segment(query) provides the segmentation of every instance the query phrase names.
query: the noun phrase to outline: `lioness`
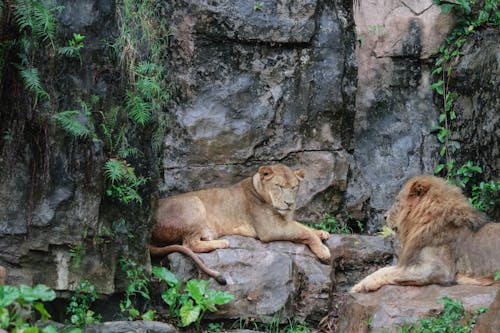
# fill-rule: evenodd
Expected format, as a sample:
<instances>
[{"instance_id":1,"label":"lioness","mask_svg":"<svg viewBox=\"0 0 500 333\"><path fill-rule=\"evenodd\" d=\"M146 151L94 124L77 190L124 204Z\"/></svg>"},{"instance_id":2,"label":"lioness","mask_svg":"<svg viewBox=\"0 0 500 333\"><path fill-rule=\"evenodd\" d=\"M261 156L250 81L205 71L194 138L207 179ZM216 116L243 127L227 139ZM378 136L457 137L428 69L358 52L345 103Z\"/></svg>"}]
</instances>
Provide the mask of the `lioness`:
<instances>
[{"instance_id":1,"label":"lioness","mask_svg":"<svg viewBox=\"0 0 500 333\"><path fill-rule=\"evenodd\" d=\"M270 166L262 166L255 175L227 188L216 188L187 193L159 200L157 215L157 223L153 230L150 249L151 255L160 255L176 251L187 253L200 265L199 259L189 249L195 252L207 252L221 248L226 248L230 245L227 240L217 239L226 235L239 235L257 238L264 242L283 240L299 242L308 245L312 252L322 261L327 261L330 257L329 249L321 242L330 236L327 232L312 229L293 220L299 184L305 177L305 171L301 169L295 171L281 164ZM202 264L202 269L221 283L225 282L219 273L208 269ZM182 243L183 245L163 246L171 243Z\"/></svg>"},{"instance_id":2,"label":"lioness","mask_svg":"<svg viewBox=\"0 0 500 333\"><path fill-rule=\"evenodd\" d=\"M397 196L396 201L386 215L387 224L393 229L400 240L402 249L397 265L380 269L362 280L351 289L355 292L374 291L387 284L412 285L443 284L443 285L460 284L492 285L495 273L500 271L500 224L488 222L482 214L472 207L459 188L446 182L442 179L434 176L421 175L410 179Z\"/></svg>"}]
</instances>

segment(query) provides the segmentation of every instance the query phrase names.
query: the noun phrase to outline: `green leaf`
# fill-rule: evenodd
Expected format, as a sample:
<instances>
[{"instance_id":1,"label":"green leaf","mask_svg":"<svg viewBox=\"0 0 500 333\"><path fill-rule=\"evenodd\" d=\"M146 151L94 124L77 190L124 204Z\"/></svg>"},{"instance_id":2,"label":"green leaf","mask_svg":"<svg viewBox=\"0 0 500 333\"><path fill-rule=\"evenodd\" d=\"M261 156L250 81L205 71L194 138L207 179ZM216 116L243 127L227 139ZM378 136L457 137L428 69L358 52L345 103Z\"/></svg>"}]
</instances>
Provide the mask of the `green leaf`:
<instances>
[{"instance_id":1,"label":"green leaf","mask_svg":"<svg viewBox=\"0 0 500 333\"><path fill-rule=\"evenodd\" d=\"M444 82L443 80L439 80L439 81L434 83L431 85L431 89L435 91L440 95L443 95L443 86Z\"/></svg>"},{"instance_id":2,"label":"green leaf","mask_svg":"<svg viewBox=\"0 0 500 333\"><path fill-rule=\"evenodd\" d=\"M40 313L42 322L43 321L45 321L50 318L51 318L51 316L47 310L45 309L44 304L40 302L37 302L33 304L33 307Z\"/></svg>"},{"instance_id":3,"label":"green leaf","mask_svg":"<svg viewBox=\"0 0 500 333\"><path fill-rule=\"evenodd\" d=\"M193 304L192 300L188 300L181 308L180 311L181 323L181 327L185 327L191 324L197 320L200 315L201 311L201 307L197 305L195 307Z\"/></svg>"},{"instance_id":4,"label":"green leaf","mask_svg":"<svg viewBox=\"0 0 500 333\"><path fill-rule=\"evenodd\" d=\"M13 303L15 300L21 296L21 294L18 288L12 286L6 285L4 286L0 285L0 308L2 307L6 307Z\"/></svg>"},{"instance_id":5,"label":"green leaf","mask_svg":"<svg viewBox=\"0 0 500 333\"><path fill-rule=\"evenodd\" d=\"M91 136L92 132L87 126L82 123L86 117L82 115L80 111L74 110L66 110L58 113L52 116L52 119L64 130L71 135L75 137L81 137L83 138Z\"/></svg>"},{"instance_id":6,"label":"green leaf","mask_svg":"<svg viewBox=\"0 0 500 333\"><path fill-rule=\"evenodd\" d=\"M432 71L432 73L430 74L434 75L442 73L443 69L441 66L436 68Z\"/></svg>"},{"instance_id":7,"label":"green leaf","mask_svg":"<svg viewBox=\"0 0 500 333\"><path fill-rule=\"evenodd\" d=\"M446 114L440 114L439 117L439 121L440 123L444 122L446 118Z\"/></svg>"},{"instance_id":8,"label":"green leaf","mask_svg":"<svg viewBox=\"0 0 500 333\"><path fill-rule=\"evenodd\" d=\"M171 287L179 285L179 281L173 273L164 267L160 267L154 266L152 269L152 274L157 277L159 278L166 283Z\"/></svg>"},{"instance_id":9,"label":"green leaf","mask_svg":"<svg viewBox=\"0 0 500 333\"><path fill-rule=\"evenodd\" d=\"M6 329L9 327L10 319L10 315L8 309L4 307L0 307L0 328L2 329Z\"/></svg>"},{"instance_id":10,"label":"green leaf","mask_svg":"<svg viewBox=\"0 0 500 333\"><path fill-rule=\"evenodd\" d=\"M495 282L496 282L500 281L500 271L496 271L498 272L495 272L494 281Z\"/></svg>"},{"instance_id":11,"label":"green leaf","mask_svg":"<svg viewBox=\"0 0 500 333\"><path fill-rule=\"evenodd\" d=\"M141 315L141 319L144 320L149 321L153 321L155 316L155 310L151 309Z\"/></svg>"},{"instance_id":12,"label":"green leaf","mask_svg":"<svg viewBox=\"0 0 500 333\"><path fill-rule=\"evenodd\" d=\"M104 169L104 174L105 176L112 184L117 182L123 179L127 173L127 168L123 161L118 159L109 159L109 160L105 162Z\"/></svg>"},{"instance_id":13,"label":"green leaf","mask_svg":"<svg viewBox=\"0 0 500 333\"><path fill-rule=\"evenodd\" d=\"M176 305L177 301L180 296L180 293L178 289L174 287L171 287L163 292L161 296L162 298L169 307L174 308Z\"/></svg>"},{"instance_id":14,"label":"green leaf","mask_svg":"<svg viewBox=\"0 0 500 333\"><path fill-rule=\"evenodd\" d=\"M438 164L434 170L434 174L438 174L444 169L445 165L443 164Z\"/></svg>"},{"instance_id":15,"label":"green leaf","mask_svg":"<svg viewBox=\"0 0 500 333\"><path fill-rule=\"evenodd\" d=\"M440 151L440 155L441 157L445 156L447 148L446 150L446 146L443 146Z\"/></svg>"},{"instance_id":16,"label":"green leaf","mask_svg":"<svg viewBox=\"0 0 500 333\"><path fill-rule=\"evenodd\" d=\"M20 285L19 289L21 293L21 297L25 299L26 301L31 302L38 300L45 301L43 302L55 300L56 296L56 292L44 285L40 284L32 288L25 285Z\"/></svg>"},{"instance_id":17,"label":"green leaf","mask_svg":"<svg viewBox=\"0 0 500 333\"><path fill-rule=\"evenodd\" d=\"M185 288L184 286L184 291L189 293L192 298L194 299L197 304L204 304L205 298L205 296L207 293L209 281L207 280L192 279L187 282Z\"/></svg>"},{"instance_id":18,"label":"green leaf","mask_svg":"<svg viewBox=\"0 0 500 333\"><path fill-rule=\"evenodd\" d=\"M43 328L41 332L44 333L58 333L58 332L57 328L55 324L51 324ZM81 332L81 331L82 330L78 331Z\"/></svg>"},{"instance_id":19,"label":"green leaf","mask_svg":"<svg viewBox=\"0 0 500 333\"><path fill-rule=\"evenodd\" d=\"M453 4L443 4L442 6L441 4L441 9L442 13L447 14L453 9L455 5Z\"/></svg>"},{"instance_id":20,"label":"green leaf","mask_svg":"<svg viewBox=\"0 0 500 333\"><path fill-rule=\"evenodd\" d=\"M208 291L207 296L207 300L211 303L217 305L222 305L227 303L234 299L235 296L231 293L226 291L216 290L212 290L212 289ZM215 307L213 311L216 311Z\"/></svg>"}]
</instances>

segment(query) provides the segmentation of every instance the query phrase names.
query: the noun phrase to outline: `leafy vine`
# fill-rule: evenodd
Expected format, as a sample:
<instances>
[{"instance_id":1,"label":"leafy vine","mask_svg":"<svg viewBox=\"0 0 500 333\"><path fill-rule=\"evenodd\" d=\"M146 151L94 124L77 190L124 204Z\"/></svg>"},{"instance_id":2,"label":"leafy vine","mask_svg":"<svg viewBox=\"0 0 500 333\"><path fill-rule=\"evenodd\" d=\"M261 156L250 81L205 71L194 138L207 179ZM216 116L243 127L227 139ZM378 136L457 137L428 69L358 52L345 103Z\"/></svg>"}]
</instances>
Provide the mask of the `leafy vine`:
<instances>
[{"instance_id":1,"label":"leafy vine","mask_svg":"<svg viewBox=\"0 0 500 333\"><path fill-rule=\"evenodd\" d=\"M469 160L458 168L455 156L460 147L459 142L453 139L452 124L457 117L454 107L458 94L450 88L450 83L454 69L462 53L462 47L471 35L480 28L489 27L497 27L500 23L500 13L498 9L497 0L486 0L479 2L472 0L457 0L452 3L448 1L434 0L435 4L440 5L443 13L448 13L453 9L458 18L456 27L446 39L437 52L434 67L432 74L437 80L430 86L441 98L442 107L439 117L439 125L435 126L438 141L442 144L440 155L445 162L438 164L434 170L434 174L443 174L449 181L458 185L464 189L470 190L472 196L470 200L473 205L484 212L498 201L497 195L500 185L499 181L482 182L478 185L469 183L474 176L483 172L482 168Z\"/></svg>"}]
</instances>

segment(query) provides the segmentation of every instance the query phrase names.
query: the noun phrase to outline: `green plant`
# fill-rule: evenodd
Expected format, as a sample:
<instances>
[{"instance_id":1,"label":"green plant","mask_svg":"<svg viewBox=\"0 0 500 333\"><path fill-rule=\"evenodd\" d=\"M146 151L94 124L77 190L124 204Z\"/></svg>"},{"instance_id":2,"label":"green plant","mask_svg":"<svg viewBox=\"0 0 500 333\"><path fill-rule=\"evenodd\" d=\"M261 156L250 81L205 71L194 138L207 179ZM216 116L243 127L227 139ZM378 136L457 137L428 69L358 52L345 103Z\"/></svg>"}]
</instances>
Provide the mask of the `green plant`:
<instances>
[{"instance_id":1,"label":"green plant","mask_svg":"<svg viewBox=\"0 0 500 333\"><path fill-rule=\"evenodd\" d=\"M467 333L471 331L475 324L478 316L486 311L486 308L479 308L474 314L470 315L466 313L461 302L445 296L437 302L444 304L444 309L436 318L422 318L415 324L409 324L401 326L395 326L395 332L400 333Z\"/></svg>"},{"instance_id":2,"label":"green plant","mask_svg":"<svg viewBox=\"0 0 500 333\"><path fill-rule=\"evenodd\" d=\"M500 201L499 191L500 189L500 181L491 181L489 182L480 182L479 185L473 185L471 198L469 199L472 205L477 208L481 211L485 212L491 207L497 205Z\"/></svg>"},{"instance_id":3,"label":"green plant","mask_svg":"<svg viewBox=\"0 0 500 333\"><path fill-rule=\"evenodd\" d=\"M310 333L311 331L310 327L304 322L297 322L290 319L288 319L288 324L283 328L284 332L289 333Z\"/></svg>"},{"instance_id":4,"label":"green plant","mask_svg":"<svg viewBox=\"0 0 500 333\"><path fill-rule=\"evenodd\" d=\"M224 327L224 324L219 322L210 322L212 323L208 323L207 327L208 331L213 332L219 332L223 331Z\"/></svg>"},{"instance_id":5,"label":"green plant","mask_svg":"<svg viewBox=\"0 0 500 333\"><path fill-rule=\"evenodd\" d=\"M168 25L161 13L158 2L154 0L143 0L139 1L127 0L121 0L118 15L118 20L120 32L119 37L112 46L118 54L123 70L129 84L125 100L125 108L127 115L133 123L142 127L149 125L153 127L152 134L152 146L155 152L160 152L167 127L167 115L163 110L172 98L173 84L168 80L169 76L165 57L168 53L168 38L169 34Z\"/></svg>"},{"instance_id":6,"label":"green plant","mask_svg":"<svg viewBox=\"0 0 500 333\"><path fill-rule=\"evenodd\" d=\"M13 128L8 128L8 129L4 131L3 137L2 137L4 141L8 143L12 143L14 140L15 139L13 130L11 129Z\"/></svg>"},{"instance_id":7,"label":"green plant","mask_svg":"<svg viewBox=\"0 0 500 333\"><path fill-rule=\"evenodd\" d=\"M481 168L470 161L457 168L455 155L460 148L460 143L453 138L452 123L457 117L454 107L454 103L458 97L457 92L451 90L450 83L457 60L463 53L461 49L469 37L480 27L496 26L500 25L500 13L497 7L497 0L486 0L480 3L473 0L461 0L452 2L437 0L433 3L440 5L443 12L447 13L454 9L458 18L456 26L450 35L440 47L436 57L432 75L436 77L436 81L431 84L431 88L437 95L441 97L442 107L439 117L439 125L434 127L438 141L442 144L440 155L445 161L438 164L434 170L435 174L444 174L449 182L455 183L465 189L475 186L469 182L475 174L482 173ZM478 204L484 204L486 202L473 201ZM486 210L484 205L480 209ZM474 5L478 6L473 10Z\"/></svg>"},{"instance_id":8,"label":"green plant","mask_svg":"<svg viewBox=\"0 0 500 333\"><path fill-rule=\"evenodd\" d=\"M500 281L500 271L496 271L498 272L495 272L494 278L494 282L496 282Z\"/></svg>"},{"instance_id":9,"label":"green plant","mask_svg":"<svg viewBox=\"0 0 500 333\"><path fill-rule=\"evenodd\" d=\"M75 292L71 298L68 306L66 312L70 317L70 322L74 325L81 328L91 324L97 323L101 321L101 316L94 313L90 308L93 302L97 299L97 294L94 285L90 282L86 280L82 280L79 285L75 290Z\"/></svg>"},{"instance_id":10,"label":"green plant","mask_svg":"<svg viewBox=\"0 0 500 333\"><path fill-rule=\"evenodd\" d=\"M84 45L83 41L86 37L76 33L73 33L73 38L69 40L68 41L68 45L63 47L60 47L58 51L61 54L68 57L74 57L79 58L80 62L81 65L82 63L81 50L84 46Z\"/></svg>"},{"instance_id":11,"label":"green plant","mask_svg":"<svg viewBox=\"0 0 500 333\"><path fill-rule=\"evenodd\" d=\"M84 246L84 242L79 242L74 244L70 244L69 257L70 255L71 261L71 267L75 269L79 268L81 264Z\"/></svg>"},{"instance_id":12,"label":"green plant","mask_svg":"<svg viewBox=\"0 0 500 333\"><path fill-rule=\"evenodd\" d=\"M49 95L43 87L38 70L34 65L34 56L36 51L48 43L54 47L55 23L53 12L62 9L62 6L55 6L49 7L43 1L25 0L16 0L11 4L14 21L20 34L20 36L14 40L9 40L0 44L0 49L16 46L19 50L18 55L21 62L16 65L23 80L25 88L34 93L35 97L34 102L35 107L39 99L49 99Z\"/></svg>"},{"instance_id":13,"label":"green plant","mask_svg":"<svg viewBox=\"0 0 500 333\"><path fill-rule=\"evenodd\" d=\"M259 11L263 9L263 5L265 4L261 1L256 1L254 4L254 11Z\"/></svg>"},{"instance_id":14,"label":"green plant","mask_svg":"<svg viewBox=\"0 0 500 333\"><path fill-rule=\"evenodd\" d=\"M34 323L36 318L34 314L38 313L42 322L45 321L51 317L45 308L43 302L51 301L55 299L56 295L54 291L44 285L38 285L33 288L25 285L21 285L17 287L6 285L0 285L0 329L12 332L39 332L38 328ZM50 328L41 332L49 332L55 328L52 325Z\"/></svg>"},{"instance_id":15,"label":"green plant","mask_svg":"<svg viewBox=\"0 0 500 333\"><path fill-rule=\"evenodd\" d=\"M141 317L140 311L136 308L139 295L144 299L150 299L148 285L149 285L149 281L142 268L134 260L127 258L120 258L119 263L122 270L126 273L128 284L125 293L124 298L120 303L120 308L121 312L126 314L130 320L136 319ZM146 317L150 318L155 315L150 311L146 312Z\"/></svg>"},{"instance_id":16,"label":"green plant","mask_svg":"<svg viewBox=\"0 0 500 333\"><path fill-rule=\"evenodd\" d=\"M180 317L180 326L185 327L195 323L198 330L200 329L200 324L203 317L207 310L213 312L217 311L216 305L222 305L231 301L234 297L234 295L226 291L213 290L208 288L209 281L196 279L189 280L184 287L184 293L180 288L180 281L170 271L163 267L153 267L152 271L153 275L166 283L168 287L162 295L162 299L169 305L170 313L171 317Z\"/></svg>"},{"instance_id":17,"label":"green plant","mask_svg":"<svg viewBox=\"0 0 500 333\"><path fill-rule=\"evenodd\" d=\"M345 223L344 222L340 222L333 216L327 213L323 213L323 218L319 223L313 224L311 226L317 229L326 231L330 233L339 234L350 234L353 232L351 228Z\"/></svg>"},{"instance_id":18,"label":"green plant","mask_svg":"<svg viewBox=\"0 0 500 333\"><path fill-rule=\"evenodd\" d=\"M98 96L91 96L90 105L84 101L80 101L80 110L68 110L57 113L52 116L53 121L69 134L76 138L90 139L97 140L97 134L95 133L92 116L91 109L95 107L99 100Z\"/></svg>"},{"instance_id":19,"label":"green plant","mask_svg":"<svg viewBox=\"0 0 500 333\"><path fill-rule=\"evenodd\" d=\"M138 192L139 187L146 183L146 178L136 175L133 167L129 166L125 160L114 158L112 158L105 162L104 169L104 174L109 183L106 193L109 196L127 204L131 202L136 202L142 205L142 198Z\"/></svg>"}]
</instances>

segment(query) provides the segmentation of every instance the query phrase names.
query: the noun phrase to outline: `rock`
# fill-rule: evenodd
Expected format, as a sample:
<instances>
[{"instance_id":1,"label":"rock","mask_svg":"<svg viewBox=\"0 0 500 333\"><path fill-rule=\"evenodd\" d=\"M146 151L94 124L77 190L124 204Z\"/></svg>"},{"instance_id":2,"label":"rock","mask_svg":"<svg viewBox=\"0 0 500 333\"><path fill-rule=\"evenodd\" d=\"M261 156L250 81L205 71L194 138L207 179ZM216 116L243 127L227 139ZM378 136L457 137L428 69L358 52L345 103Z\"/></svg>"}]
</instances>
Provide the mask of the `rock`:
<instances>
[{"instance_id":1,"label":"rock","mask_svg":"<svg viewBox=\"0 0 500 333\"><path fill-rule=\"evenodd\" d=\"M330 277L331 267L321 263L306 246L289 242L273 242L265 244L253 238L237 236L226 237L230 243L230 249L220 249L207 253L198 254L203 262L211 268L222 272L227 281L227 286L222 286L211 280L210 284L211 288L229 291L237 297L230 304L219 307L219 312L206 315L214 319L232 319L244 317L270 318L279 313L282 319L293 317L297 319L311 319L318 320L325 315L328 303L329 292L332 287ZM168 256L171 271L184 281L193 278L200 277L199 272L190 259L178 253L173 253Z\"/></svg>"},{"instance_id":2,"label":"rock","mask_svg":"<svg viewBox=\"0 0 500 333\"><path fill-rule=\"evenodd\" d=\"M336 210L346 187L348 167L348 150L352 133L349 129L354 118L355 71L353 30L348 28L352 23L351 6L340 1L330 3L302 0L287 4L274 0L265 3L262 9L254 9L254 3L243 1L221 1L216 4L203 1L180 1L170 4L168 11L172 28L172 72L179 89L179 97L172 109L172 125L166 140L164 194L175 194L210 187L226 186L254 173L260 165L279 161L290 166L307 167L312 175L321 175L310 186L302 200L303 208L299 213L301 219L311 221L325 212Z\"/></svg>"},{"instance_id":3,"label":"rock","mask_svg":"<svg viewBox=\"0 0 500 333\"><path fill-rule=\"evenodd\" d=\"M437 112L430 88L430 68L421 62L438 49L440 43L450 30L453 24L453 17L442 14L440 8L429 1L409 1L391 0L383 3L366 1L354 4L354 17L358 39L356 54L358 65L358 87L356 99L356 119L354 125L354 149L353 178L349 179L349 185L346 206L363 210L365 217L369 219L369 231L373 232L383 225L383 213L390 205L401 186L410 176L422 173L431 173L435 165L435 153L437 149L437 141L431 133L432 126L436 124Z\"/></svg>"},{"instance_id":4,"label":"rock","mask_svg":"<svg viewBox=\"0 0 500 333\"><path fill-rule=\"evenodd\" d=\"M475 33L463 47L464 55L459 58L459 62L453 70L450 85L450 90L459 93L454 108L458 118L453 121L453 139L460 141L460 148L457 152L457 166L472 160L477 165L481 166L483 172L479 178L485 180L499 180L498 173L500 166L499 140L500 134L500 113L498 112L500 104L498 95L500 80L500 46L498 42L500 34L498 30L486 30ZM497 201L495 206L488 211L489 215L496 221L500 220L500 203Z\"/></svg>"},{"instance_id":5,"label":"rock","mask_svg":"<svg viewBox=\"0 0 500 333\"><path fill-rule=\"evenodd\" d=\"M500 292L497 292L496 298L495 298L494 302L489 305L488 311L480 315L478 319L475 327L472 333L491 333L500 332Z\"/></svg>"},{"instance_id":6,"label":"rock","mask_svg":"<svg viewBox=\"0 0 500 333\"><path fill-rule=\"evenodd\" d=\"M332 255L332 266L334 270L333 278L336 291L343 291L348 290L361 279L380 268L394 263L395 259L395 252L392 238L385 239L377 236L349 235L332 235L327 244L331 251Z\"/></svg>"},{"instance_id":7,"label":"rock","mask_svg":"<svg viewBox=\"0 0 500 333\"><path fill-rule=\"evenodd\" d=\"M343 313L338 320L337 326L338 332L381 332L394 329L394 325L403 325L407 323L414 323L424 316L433 316L444 308L436 301L445 296L462 302L465 310L470 313L480 308L492 306L495 299L499 293L500 288L493 286L489 287L465 285L446 287L435 285L416 287L393 286L388 285L373 293L350 293L346 301Z\"/></svg>"},{"instance_id":8,"label":"rock","mask_svg":"<svg viewBox=\"0 0 500 333\"><path fill-rule=\"evenodd\" d=\"M169 324L160 322L150 321L114 321L112 322L106 322L86 327L82 332L87 333L177 333L178 331L175 327Z\"/></svg>"}]
</instances>

